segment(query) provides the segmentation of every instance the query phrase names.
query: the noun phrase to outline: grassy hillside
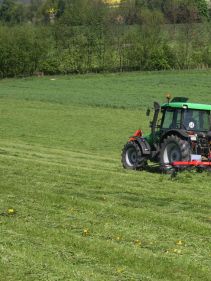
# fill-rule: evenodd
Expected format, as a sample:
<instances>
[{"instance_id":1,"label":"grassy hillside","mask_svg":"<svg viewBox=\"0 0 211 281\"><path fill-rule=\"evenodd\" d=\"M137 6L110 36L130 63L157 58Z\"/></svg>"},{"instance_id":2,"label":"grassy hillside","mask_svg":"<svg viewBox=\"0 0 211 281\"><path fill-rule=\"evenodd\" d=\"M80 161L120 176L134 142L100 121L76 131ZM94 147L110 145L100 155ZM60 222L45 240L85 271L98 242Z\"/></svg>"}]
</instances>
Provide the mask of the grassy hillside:
<instances>
[{"instance_id":1,"label":"grassy hillside","mask_svg":"<svg viewBox=\"0 0 211 281\"><path fill-rule=\"evenodd\" d=\"M190 97L192 101L211 103L211 72L174 72L170 73L144 73L34 78L0 81L0 215L0 280L10 281L59 280L113 280L147 281L168 280L198 280L209 281L211 277L211 188L209 183L211 174L182 173L172 181L169 176L148 172L129 172L122 169L120 162L120 152L129 135L136 129L140 127L148 132L148 121L145 115L146 107L154 100L163 101L165 92ZM7 214L8 208L15 208L15 214Z\"/></svg>"}]
</instances>

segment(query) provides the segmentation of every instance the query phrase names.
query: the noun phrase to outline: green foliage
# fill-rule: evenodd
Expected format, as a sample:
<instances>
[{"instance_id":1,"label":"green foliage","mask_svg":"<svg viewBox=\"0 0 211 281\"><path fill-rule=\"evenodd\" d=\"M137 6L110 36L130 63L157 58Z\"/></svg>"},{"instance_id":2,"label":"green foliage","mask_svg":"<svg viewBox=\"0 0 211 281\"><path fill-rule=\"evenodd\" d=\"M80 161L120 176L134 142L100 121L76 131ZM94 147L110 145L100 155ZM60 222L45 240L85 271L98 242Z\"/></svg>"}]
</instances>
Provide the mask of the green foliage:
<instances>
[{"instance_id":1,"label":"green foliage","mask_svg":"<svg viewBox=\"0 0 211 281\"><path fill-rule=\"evenodd\" d=\"M0 73L1 77L7 77L20 76L31 75L34 71L38 70L40 64L45 57L47 50L47 46L48 41L46 40L47 32L42 28L38 31L31 27L12 27L14 28L6 27L0 27Z\"/></svg>"},{"instance_id":2,"label":"green foliage","mask_svg":"<svg viewBox=\"0 0 211 281\"><path fill-rule=\"evenodd\" d=\"M25 76L33 74L36 70L48 74L59 74L80 73L110 71L151 70L186 69L194 68L209 67L210 63L210 52L209 48L211 35L209 28L209 24L192 24L180 25L175 29L171 26L167 26L161 25L162 19L159 12L154 13L155 17L152 18L148 11L143 11L144 16L144 20L141 26L131 26L129 28L121 24L110 26L108 31L101 24L94 26L86 27L68 27L63 24L56 24L50 27L34 26L28 25L13 27L1 26L0 31L0 47L1 51L0 56L0 73L1 77Z\"/></svg>"},{"instance_id":3,"label":"green foliage","mask_svg":"<svg viewBox=\"0 0 211 281\"><path fill-rule=\"evenodd\" d=\"M169 61L167 61L171 58L168 58L168 54L171 55L170 52L168 53L165 52L167 48L163 48L165 47L159 49L157 48L153 50L149 53L148 52L148 57L146 57L144 65L144 70L166 70L171 69L171 67ZM169 52L169 49L168 50Z\"/></svg>"},{"instance_id":4,"label":"green foliage","mask_svg":"<svg viewBox=\"0 0 211 281\"><path fill-rule=\"evenodd\" d=\"M54 75L60 72L59 68L60 62L60 53L55 51L56 50L51 50L53 51L49 51L42 62L40 62L39 69L39 71L41 71L46 74L50 75Z\"/></svg>"},{"instance_id":5,"label":"green foliage","mask_svg":"<svg viewBox=\"0 0 211 281\"><path fill-rule=\"evenodd\" d=\"M3 23L15 24L23 22L26 18L26 10L24 5L14 0L3 0L1 4L0 5L0 21L5 22Z\"/></svg>"},{"instance_id":6,"label":"green foliage","mask_svg":"<svg viewBox=\"0 0 211 281\"><path fill-rule=\"evenodd\" d=\"M208 4L206 0L196 0L196 4L200 15L205 18L208 18Z\"/></svg>"},{"instance_id":7,"label":"green foliage","mask_svg":"<svg viewBox=\"0 0 211 281\"><path fill-rule=\"evenodd\" d=\"M0 21L10 24L18 23L22 23L29 20L33 23L54 23L58 21L64 24L77 26L86 25L94 25L97 23L105 23L107 20L109 23L117 21L121 18L121 21L129 25L138 23L138 22L142 21L141 14L143 10L148 9L152 13L157 11L161 11L166 21L173 23L177 22L184 23L191 20L195 22L203 21L203 18L208 18L208 4L206 0L146 0L134 0L136 1L127 0L121 1L120 7L111 8L102 0L73 0L69 1L65 0L32 0L27 4L20 3L18 0L3 0L0 4Z\"/></svg>"},{"instance_id":8,"label":"green foliage","mask_svg":"<svg viewBox=\"0 0 211 281\"><path fill-rule=\"evenodd\" d=\"M0 71L1 77L8 77L30 75L36 71L42 71L46 74L57 74L80 73L107 71L153 70L197 68L203 65L208 68L209 64L205 58L209 61L209 50L211 35L207 21L202 21L203 12L199 13L199 6L203 7L203 1L186 0L156 1L123 1L119 7L110 8L100 0L78 0L68 1L64 0L32 1L28 6L19 4L14 0L4 0L0 6L0 19L4 24L0 25L1 30L0 35L1 44L0 65ZM23 6L26 12L22 21L16 12L20 11L21 16ZM174 23L174 27L164 24L167 20ZM20 25L16 23L30 20L32 22ZM184 25L176 23L186 22Z\"/></svg>"}]
</instances>

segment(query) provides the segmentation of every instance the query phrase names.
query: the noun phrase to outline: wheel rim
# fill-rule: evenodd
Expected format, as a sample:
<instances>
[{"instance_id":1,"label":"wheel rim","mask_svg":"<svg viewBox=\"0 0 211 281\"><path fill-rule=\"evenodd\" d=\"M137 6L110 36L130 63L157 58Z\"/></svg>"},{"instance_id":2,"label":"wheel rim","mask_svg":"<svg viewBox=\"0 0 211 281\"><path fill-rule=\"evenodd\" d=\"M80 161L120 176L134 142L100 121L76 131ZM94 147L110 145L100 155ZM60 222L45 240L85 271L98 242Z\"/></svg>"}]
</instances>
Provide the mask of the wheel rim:
<instances>
[{"instance_id":1,"label":"wheel rim","mask_svg":"<svg viewBox=\"0 0 211 281\"><path fill-rule=\"evenodd\" d=\"M169 143L166 147L164 151L164 163L171 163L176 161L180 161L181 159L181 153L180 149L177 144L173 143Z\"/></svg>"},{"instance_id":2,"label":"wheel rim","mask_svg":"<svg viewBox=\"0 0 211 281\"><path fill-rule=\"evenodd\" d=\"M135 148L131 147L127 149L125 157L126 162L128 166L133 167L137 162L137 152Z\"/></svg>"}]
</instances>

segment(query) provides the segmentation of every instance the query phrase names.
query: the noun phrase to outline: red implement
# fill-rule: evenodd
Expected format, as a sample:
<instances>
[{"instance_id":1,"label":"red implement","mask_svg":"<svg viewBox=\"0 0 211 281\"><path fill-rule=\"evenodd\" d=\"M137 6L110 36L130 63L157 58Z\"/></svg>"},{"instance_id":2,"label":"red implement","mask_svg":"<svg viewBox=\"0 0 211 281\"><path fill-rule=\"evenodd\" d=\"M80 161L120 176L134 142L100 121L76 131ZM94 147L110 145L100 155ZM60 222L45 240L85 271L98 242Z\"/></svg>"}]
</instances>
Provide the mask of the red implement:
<instances>
[{"instance_id":1,"label":"red implement","mask_svg":"<svg viewBox=\"0 0 211 281\"><path fill-rule=\"evenodd\" d=\"M211 166L211 162L194 161L193 161L176 161L175 163L174 161L171 165L175 167L178 166L193 166L198 167L198 166L202 167L202 166L206 167Z\"/></svg>"}]
</instances>

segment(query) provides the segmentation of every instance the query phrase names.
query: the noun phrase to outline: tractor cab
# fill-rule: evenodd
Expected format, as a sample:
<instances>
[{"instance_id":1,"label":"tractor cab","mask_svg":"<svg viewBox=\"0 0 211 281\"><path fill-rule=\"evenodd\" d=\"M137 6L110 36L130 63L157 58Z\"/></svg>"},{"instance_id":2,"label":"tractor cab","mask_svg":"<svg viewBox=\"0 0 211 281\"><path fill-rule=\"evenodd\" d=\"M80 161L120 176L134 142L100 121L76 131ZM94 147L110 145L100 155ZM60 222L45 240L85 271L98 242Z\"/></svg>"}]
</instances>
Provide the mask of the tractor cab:
<instances>
[{"instance_id":1,"label":"tractor cab","mask_svg":"<svg viewBox=\"0 0 211 281\"><path fill-rule=\"evenodd\" d=\"M163 105L161 108L162 116L161 126L161 130L165 130L163 131L174 129L189 131L194 132L207 132L211 129L210 114L210 110L211 108L204 108L204 105L195 104L179 102L175 102L176 98L173 101Z\"/></svg>"}]
</instances>

